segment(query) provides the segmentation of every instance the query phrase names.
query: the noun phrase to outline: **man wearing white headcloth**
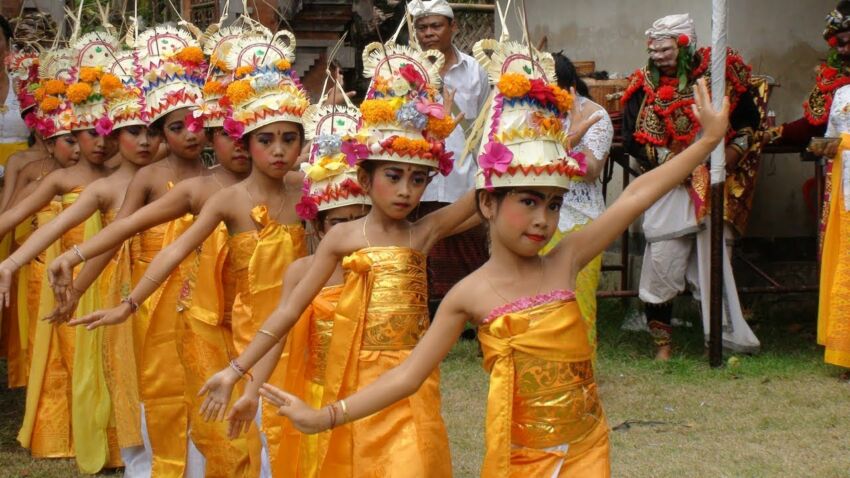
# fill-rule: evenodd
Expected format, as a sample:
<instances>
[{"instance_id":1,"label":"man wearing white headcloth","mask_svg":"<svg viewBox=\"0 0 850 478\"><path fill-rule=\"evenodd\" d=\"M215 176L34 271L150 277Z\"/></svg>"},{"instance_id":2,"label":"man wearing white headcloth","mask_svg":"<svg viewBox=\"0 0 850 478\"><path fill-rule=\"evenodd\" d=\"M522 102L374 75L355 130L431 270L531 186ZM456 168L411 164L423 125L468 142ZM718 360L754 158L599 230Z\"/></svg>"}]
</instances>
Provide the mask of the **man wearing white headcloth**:
<instances>
[{"instance_id":1,"label":"man wearing white headcloth","mask_svg":"<svg viewBox=\"0 0 850 478\"><path fill-rule=\"evenodd\" d=\"M469 120L474 120L482 109L490 92L488 75L475 59L459 50L452 41L458 27L451 6L444 0L413 0L407 4L408 11L413 19L416 39L423 50L435 49L444 54L445 62L440 72L446 90L454 93L454 106ZM429 295L433 307L455 283L482 265L487 260L486 235L481 225L467 232L450 237L436 244L429 253L429 269L439 273L429 273ZM454 202L473 187L477 164L471 155L460 162L466 139L462 125L457 127L446 140L446 148L454 153L455 165L453 171L446 177L439 175L433 178L424 195L417 214L422 215Z\"/></svg>"},{"instance_id":2,"label":"man wearing white headcloth","mask_svg":"<svg viewBox=\"0 0 850 478\"><path fill-rule=\"evenodd\" d=\"M693 20L686 13L659 18L647 32L649 63L630 76L630 83L623 97L624 107L623 133L626 149L637 161L642 171L647 171L665 162L695 140L700 127L692 115L693 86L699 77L710 78L711 48L696 48L696 34ZM672 350L672 300L689 285L701 303L704 331L708 335L708 301L710 262L710 243L707 217L710 182L708 168L704 164L694 171L690 179L663 197L644 214L643 229L647 243L640 277L639 294L656 347L656 359L669 360ZM731 103L730 128L726 144L726 162L727 174L724 234L728 242L724 251L723 346L738 352L756 352L761 345L743 318L729 259L731 251L728 245L736 235L743 234L751 204L758 164L753 136L760 123L760 116L750 89L750 69L734 51L728 50L726 91Z\"/></svg>"}]
</instances>

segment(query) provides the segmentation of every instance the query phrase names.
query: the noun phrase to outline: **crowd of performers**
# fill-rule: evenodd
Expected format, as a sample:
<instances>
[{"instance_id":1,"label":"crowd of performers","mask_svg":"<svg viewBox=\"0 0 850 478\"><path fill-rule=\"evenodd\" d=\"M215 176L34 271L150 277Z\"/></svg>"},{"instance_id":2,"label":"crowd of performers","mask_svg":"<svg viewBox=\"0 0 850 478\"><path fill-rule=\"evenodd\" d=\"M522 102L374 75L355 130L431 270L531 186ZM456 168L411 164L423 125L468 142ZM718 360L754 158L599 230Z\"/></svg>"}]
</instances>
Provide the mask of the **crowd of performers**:
<instances>
[{"instance_id":1,"label":"crowd of performers","mask_svg":"<svg viewBox=\"0 0 850 478\"><path fill-rule=\"evenodd\" d=\"M826 37L833 49L800 121L763 133L746 63L730 49L727 64L727 103L717 112L707 96L711 49L698 47L692 19L685 15L664 16L647 31L649 62L632 76L624 98L624 143L643 171L606 210L598 180L614 135L610 117L591 97L568 59L510 39L501 7L502 38L478 41L471 57L453 46L454 14L445 0L413 1L408 6L412 45L372 43L363 51L363 73L370 81L366 97L356 108L331 74L314 105L293 68L296 39L289 31L272 32L247 16L201 31L184 23L118 32L106 22L90 34L74 28L66 46L45 44L12 52L13 29L0 17L0 54L7 57L8 80L0 83L0 155L6 162L0 218L2 334L10 387L26 387L26 406L17 440L36 458L73 458L83 474L123 466L127 476L451 477L448 437L440 411L439 364L468 325L476 327L489 380L483 476L609 476L608 429L594 378L596 294L603 251L642 214L647 243L639 290L660 359L670 358L672 298L693 284L706 312L708 154L725 140L727 161L726 238L743 233L751 203L761 144L787 140L850 131L850 77L843 62L850 57L850 2L843 1L830 16ZM825 242L820 338L830 362L850 367L846 278L850 268L843 155L850 147L846 134L835 157ZM743 319L726 251L723 345L755 352L760 344ZM214 151L215 165L207 168L200 159L205 144ZM319 241L309 256L311 236Z\"/></svg>"}]
</instances>

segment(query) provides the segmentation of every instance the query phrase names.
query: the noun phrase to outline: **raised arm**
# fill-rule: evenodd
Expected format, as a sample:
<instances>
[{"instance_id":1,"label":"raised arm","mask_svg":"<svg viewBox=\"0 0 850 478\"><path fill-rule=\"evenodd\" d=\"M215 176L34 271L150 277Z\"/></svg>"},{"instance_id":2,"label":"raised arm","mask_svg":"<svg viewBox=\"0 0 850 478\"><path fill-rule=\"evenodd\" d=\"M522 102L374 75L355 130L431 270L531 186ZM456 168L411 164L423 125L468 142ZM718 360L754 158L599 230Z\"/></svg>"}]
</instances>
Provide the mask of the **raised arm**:
<instances>
[{"instance_id":1,"label":"raised arm","mask_svg":"<svg viewBox=\"0 0 850 478\"><path fill-rule=\"evenodd\" d=\"M20 173L26 165L25 161L27 157L22 153L18 152L11 155L7 162L4 177L4 185L2 189L2 197L0 197L0 211L4 211L9 205L17 187L17 183Z\"/></svg>"},{"instance_id":2,"label":"raised arm","mask_svg":"<svg viewBox=\"0 0 850 478\"><path fill-rule=\"evenodd\" d=\"M470 190L455 202L426 215L415 224L416 227L424 227L427 232L427 240L422 252L427 253L436 242L446 237L461 231L461 227L466 221L470 221L469 226L471 227L475 225L472 218L477 215L475 196L475 190Z\"/></svg>"},{"instance_id":3,"label":"raised arm","mask_svg":"<svg viewBox=\"0 0 850 478\"><path fill-rule=\"evenodd\" d=\"M724 98L723 107L719 112L712 107L705 81L700 79L695 88L695 103L693 110L703 129L702 137L686 149L660 166L642 175L631 183L609 209L583 229L567 236L556 248L558 256L569 258L574 271L578 271L594 257L605 250L633 221L666 193L685 180L708 156L725 135L728 126L729 100Z\"/></svg>"},{"instance_id":4,"label":"raised arm","mask_svg":"<svg viewBox=\"0 0 850 478\"><path fill-rule=\"evenodd\" d=\"M349 419L353 421L371 415L416 392L427 378L446 356L462 333L469 316L462 305L464 287L455 287L446 296L440 305L433 323L424 336L404 362L382 375L376 380L351 396L344 398ZM325 410L317 410L307 405L297 397L265 383L259 393L280 408L278 413L288 417L296 428L304 433L318 433L332 427L329 415ZM342 414L338 404L333 404L337 407L337 425L342 424Z\"/></svg>"},{"instance_id":5,"label":"raised arm","mask_svg":"<svg viewBox=\"0 0 850 478\"><path fill-rule=\"evenodd\" d=\"M28 263L62 236L65 232L82 223L94 213L98 211L100 205L98 187L91 187L85 189L71 206L64 210L55 218L46 224L40 227L26 240L24 244L0 264L0 299L8 306L12 274L24 264Z\"/></svg>"},{"instance_id":6,"label":"raised arm","mask_svg":"<svg viewBox=\"0 0 850 478\"><path fill-rule=\"evenodd\" d=\"M229 193L225 191L214 196L209 200L193 224L176 240L158 253L148 267L144 279L139 282L124 302L112 309L98 312L70 321L69 325L86 325L88 329L93 329L103 325L110 325L124 322L133 312L131 304L142 304L160 286L190 253L199 247L225 217L229 202Z\"/></svg>"}]
</instances>

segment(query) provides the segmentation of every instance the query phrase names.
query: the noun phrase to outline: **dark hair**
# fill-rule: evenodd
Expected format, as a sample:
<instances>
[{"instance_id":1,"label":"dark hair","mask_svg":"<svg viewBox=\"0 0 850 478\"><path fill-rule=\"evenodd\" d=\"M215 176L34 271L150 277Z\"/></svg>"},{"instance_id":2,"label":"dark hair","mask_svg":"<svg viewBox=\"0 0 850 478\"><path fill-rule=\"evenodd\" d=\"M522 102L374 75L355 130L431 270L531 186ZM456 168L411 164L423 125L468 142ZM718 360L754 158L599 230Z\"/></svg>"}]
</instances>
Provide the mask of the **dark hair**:
<instances>
[{"instance_id":1,"label":"dark hair","mask_svg":"<svg viewBox=\"0 0 850 478\"><path fill-rule=\"evenodd\" d=\"M850 0L843 0L839 1L835 9L844 16L850 15Z\"/></svg>"},{"instance_id":2,"label":"dark hair","mask_svg":"<svg viewBox=\"0 0 850 478\"><path fill-rule=\"evenodd\" d=\"M561 51L553 54L555 62L555 68L558 84L561 88L568 89L573 86L578 94L586 98L591 99L588 86L578 75L577 70L569 58L565 56Z\"/></svg>"},{"instance_id":3,"label":"dark hair","mask_svg":"<svg viewBox=\"0 0 850 478\"><path fill-rule=\"evenodd\" d=\"M501 205L501 203L507 195L513 188L506 188L497 188L490 191L484 190L480 190L476 191L475 197L476 205L476 211L482 219L486 219L483 214L481 207L481 194L488 194L494 197L496 201L497 206Z\"/></svg>"},{"instance_id":4,"label":"dark hair","mask_svg":"<svg viewBox=\"0 0 850 478\"><path fill-rule=\"evenodd\" d=\"M164 115L152 122L148 125L148 129L156 131L163 132L164 128L165 120L168 115Z\"/></svg>"},{"instance_id":5,"label":"dark hair","mask_svg":"<svg viewBox=\"0 0 850 478\"><path fill-rule=\"evenodd\" d=\"M11 49L11 42L13 34L13 30L8 20L4 16L0 15L0 31L1 29L6 41Z\"/></svg>"}]
</instances>

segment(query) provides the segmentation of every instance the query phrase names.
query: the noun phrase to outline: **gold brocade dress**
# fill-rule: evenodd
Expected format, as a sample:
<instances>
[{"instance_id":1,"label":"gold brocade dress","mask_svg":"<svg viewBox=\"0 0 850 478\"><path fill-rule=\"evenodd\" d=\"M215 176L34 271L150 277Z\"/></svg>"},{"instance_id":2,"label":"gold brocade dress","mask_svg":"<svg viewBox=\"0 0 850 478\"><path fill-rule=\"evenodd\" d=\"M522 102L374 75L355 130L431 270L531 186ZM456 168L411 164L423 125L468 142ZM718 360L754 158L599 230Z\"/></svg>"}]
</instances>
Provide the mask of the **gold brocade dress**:
<instances>
[{"instance_id":1,"label":"gold brocade dress","mask_svg":"<svg viewBox=\"0 0 850 478\"><path fill-rule=\"evenodd\" d=\"M48 284L44 281L45 264L54 259L61 253L61 241L56 241L30 263L25 310L31 338L29 350L30 370L27 383L25 413L17 439L23 447L29 449L34 457L45 458L65 458L74 456L74 448L71 430L71 391L74 344L76 329L62 324L54 325L39 319L51 313L54 308L53 295ZM61 201L52 201L35 214L37 225L44 225L61 212L62 205Z\"/></svg>"},{"instance_id":2,"label":"gold brocade dress","mask_svg":"<svg viewBox=\"0 0 850 478\"><path fill-rule=\"evenodd\" d=\"M141 370L139 381L139 391L144 410L146 429L152 452L152 477L182 477L185 471L187 454L188 408L184 399L185 383L185 372L179 357L177 329L180 319L178 301L183 284L181 263L139 309L133 317L146 321L139 363ZM164 248L175 240L192 225L193 218L192 214L188 214L166 224L160 248ZM147 266L142 262L141 268L133 271L134 280L142 280ZM143 236L142 245L146 244Z\"/></svg>"},{"instance_id":3,"label":"gold brocade dress","mask_svg":"<svg viewBox=\"0 0 850 478\"><path fill-rule=\"evenodd\" d=\"M231 326L236 352L241 354L279 302L283 277L289 265L297 259L307 254L305 231L301 224L285 225L279 224L270 219L266 207L261 205L252 209L251 216L260 229L236 234L230 237L227 274L235 287L231 318ZM264 407L262 414L261 429L267 440L270 457L274 466L281 440L281 419L272 407ZM277 367L268 382L283 388L286 367L283 363Z\"/></svg>"},{"instance_id":4,"label":"gold brocade dress","mask_svg":"<svg viewBox=\"0 0 850 478\"><path fill-rule=\"evenodd\" d=\"M228 425L225 421L205 421L197 415L204 398L197 395L204 382L221 369L228 367L229 360L236 356L231 329L231 313L235 292L235 283L228 269L229 236L226 225L222 222L183 266L182 273L184 280L178 307L182 310L182 319L178 325L181 358L186 374L185 402L189 404L189 432L191 440L205 458L204 477L223 477L259 476L260 468L261 442L256 427L251 427L248 432L232 440L227 437ZM239 382L234 393L241 395L244 382Z\"/></svg>"},{"instance_id":5,"label":"gold brocade dress","mask_svg":"<svg viewBox=\"0 0 850 478\"><path fill-rule=\"evenodd\" d=\"M300 397L311 407L318 408L322 406L328 350L333 330L334 313L343 289L342 285L324 287L310 304L288 336L289 356L286 373L286 390ZM287 445L280 448L272 476L311 478L317 476L318 466L317 452L319 436L300 434L287 419L283 424L283 442Z\"/></svg>"},{"instance_id":6,"label":"gold brocade dress","mask_svg":"<svg viewBox=\"0 0 850 478\"><path fill-rule=\"evenodd\" d=\"M407 247L368 247L345 257L342 265L346 273L344 286L335 312L332 335L328 347L322 405L327 405L354 393L405 361L430 324L427 301L426 255ZM440 412L439 370L435 370L414 394L368 417L320 434L317 455L319 477L451 477L452 471L447 434Z\"/></svg>"},{"instance_id":7,"label":"gold brocade dress","mask_svg":"<svg viewBox=\"0 0 850 478\"><path fill-rule=\"evenodd\" d=\"M842 133L840 147L833 161L831 185L833 189L830 195L827 224L824 240L821 265L817 338L818 344L825 346L824 362L850 369L850 216L845 197L849 193L843 189L847 183L844 177L848 170L845 165L844 154L850 151L850 134Z\"/></svg>"},{"instance_id":8,"label":"gold brocade dress","mask_svg":"<svg viewBox=\"0 0 850 478\"><path fill-rule=\"evenodd\" d=\"M555 291L534 297L522 299L493 310L478 329L484 357L484 366L490 375L486 423L486 451L481 476L486 478L533 477L584 477L593 478L610 476L608 428L598 395L592 365L593 350L588 341L587 328L573 293L568 291Z\"/></svg>"},{"instance_id":9,"label":"gold brocade dress","mask_svg":"<svg viewBox=\"0 0 850 478\"><path fill-rule=\"evenodd\" d=\"M34 332L34 324L31 328L29 309L29 303L31 268L31 263L26 263L19 268L13 279L12 300L7 310L9 314L3 321L3 340L6 344L7 350L7 371L9 388L26 387L31 357L31 344ZM10 253L20 247L29 237L36 227L37 220L35 215L16 225ZM53 206L49 202L38 214L47 213L44 217L45 222L55 216L52 210ZM40 292L40 274L38 283L34 284L36 288L33 292L36 297ZM43 270L44 251L34 261L41 259L41 270ZM35 300L37 308L37 296Z\"/></svg>"}]
</instances>

